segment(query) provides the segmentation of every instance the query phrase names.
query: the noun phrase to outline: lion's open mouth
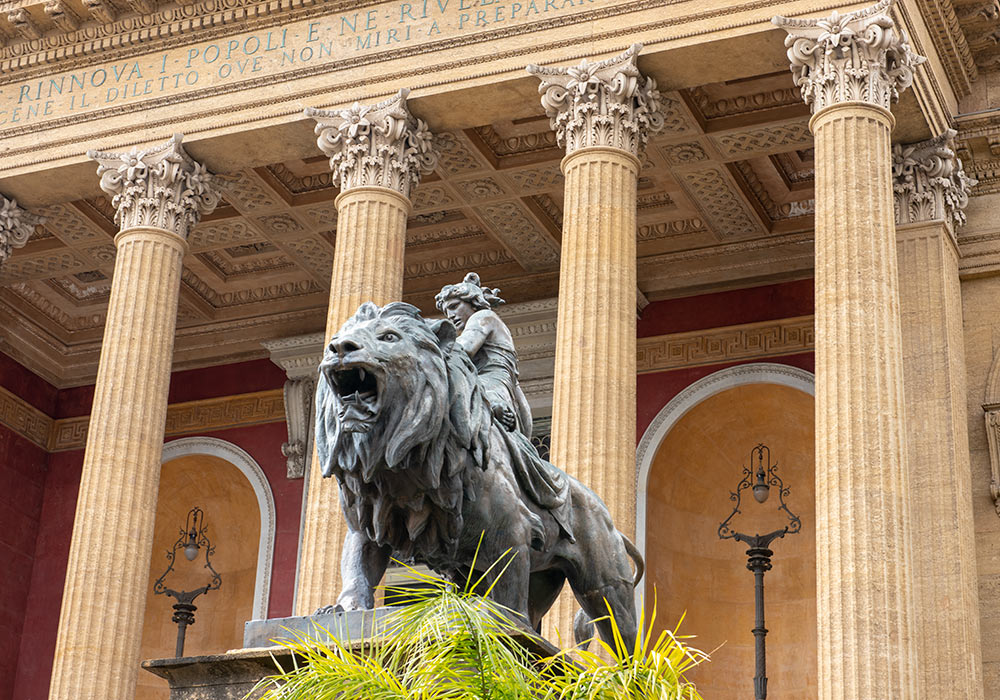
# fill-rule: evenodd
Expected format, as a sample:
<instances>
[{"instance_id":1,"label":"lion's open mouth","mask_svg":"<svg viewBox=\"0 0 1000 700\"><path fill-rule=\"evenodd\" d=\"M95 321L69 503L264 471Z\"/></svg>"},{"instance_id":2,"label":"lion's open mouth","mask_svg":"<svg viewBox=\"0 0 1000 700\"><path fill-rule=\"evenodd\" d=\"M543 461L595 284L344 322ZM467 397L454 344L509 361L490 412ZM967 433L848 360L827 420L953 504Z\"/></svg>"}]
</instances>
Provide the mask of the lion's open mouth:
<instances>
[{"instance_id":1,"label":"lion's open mouth","mask_svg":"<svg viewBox=\"0 0 1000 700\"><path fill-rule=\"evenodd\" d=\"M377 374L369 367L357 366L329 370L327 376L340 400L338 414L343 430L359 432L366 432L374 423L379 411L380 388Z\"/></svg>"}]
</instances>

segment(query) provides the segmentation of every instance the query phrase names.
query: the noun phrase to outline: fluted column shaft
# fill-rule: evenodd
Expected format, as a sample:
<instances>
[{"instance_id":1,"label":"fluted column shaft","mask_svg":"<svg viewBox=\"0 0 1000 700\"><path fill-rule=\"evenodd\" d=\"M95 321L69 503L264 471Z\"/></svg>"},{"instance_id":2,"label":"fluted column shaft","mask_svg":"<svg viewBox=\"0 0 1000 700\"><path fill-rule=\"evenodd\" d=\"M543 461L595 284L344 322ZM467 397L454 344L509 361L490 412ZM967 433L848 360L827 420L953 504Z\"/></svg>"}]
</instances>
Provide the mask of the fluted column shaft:
<instances>
[{"instance_id":1,"label":"fluted column shaft","mask_svg":"<svg viewBox=\"0 0 1000 700\"><path fill-rule=\"evenodd\" d=\"M101 186L112 198L120 231L115 240L117 251L68 562L49 697L53 700L102 700L133 697L139 667L141 639L146 598L182 264L189 229L220 200L213 176L184 153L179 135L166 144L151 149L120 154L88 152L100 164Z\"/></svg>"},{"instance_id":2,"label":"fluted column shaft","mask_svg":"<svg viewBox=\"0 0 1000 700\"><path fill-rule=\"evenodd\" d=\"M561 254L558 320L554 374L551 452L553 463L565 466L603 498L619 528L632 538L635 509L634 467L636 364L636 324L635 301L636 277L636 189L639 161L635 156L620 150L596 147L573 152L564 159L565 190L565 214Z\"/></svg>"},{"instance_id":3,"label":"fluted column shaft","mask_svg":"<svg viewBox=\"0 0 1000 700\"><path fill-rule=\"evenodd\" d=\"M406 222L410 207L410 201L397 191L380 187L360 187L345 191L337 197L338 220L336 245L325 336L329 340L364 301L372 301L381 306L402 297L403 268ZM337 483L331 479L323 479L314 450L310 460L306 496L306 506L300 550L294 615L310 615L319 607L333 603L341 587L340 558L347 525L340 507Z\"/></svg>"},{"instance_id":4,"label":"fluted column shaft","mask_svg":"<svg viewBox=\"0 0 1000 700\"><path fill-rule=\"evenodd\" d=\"M593 147L575 151L564 158L565 196L554 376L550 459L596 492L607 503L617 527L630 537L634 537L635 500L636 284L636 189L639 161L634 155L618 149ZM568 592L559 599L546 620L548 638L555 639L554 627L565 642L571 641L573 615L579 606Z\"/></svg>"},{"instance_id":5,"label":"fluted column shaft","mask_svg":"<svg viewBox=\"0 0 1000 700\"><path fill-rule=\"evenodd\" d=\"M403 89L389 99L372 106L356 104L342 111L307 109L306 114L317 121L318 146L330 159L330 166L341 193L337 198L337 235L325 337L327 342L364 301L382 305L402 298L406 222L411 209L409 193L418 183L420 174L432 170L437 162L427 125L410 114L405 101L410 91ZM309 615L318 608L335 602L341 588L340 558L347 525L340 507L338 489L335 479L323 479L314 448L307 467L305 505L299 554L294 610L297 615Z\"/></svg>"},{"instance_id":6,"label":"fluted column shaft","mask_svg":"<svg viewBox=\"0 0 1000 700\"><path fill-rule=\"evenodd\" d=\"M567 150L561 166L565 177L550 460L593 490L608 506L616 527L629 537L634 537L635 508L636 284L636 192L641 153L650 132L663 127L656 81L639 73L636 59L643 46L637 43L618 56L594 63L585 61L571 68L527 67L540 81L541 101L559 142ZM566 590L545 618L543 632L548 638L571 643L576 602Z\"/></svg>"},{"instance_id":7,"label":"fluted column shaft","mask_svg":"<svg viewBox=\"0 0 1000 700\"><path fill-rule=\"evenodd\" d=\"M167 402L182 259L188 244L172 232L149 228L121 232L116 239L118 250L96 383L70 551L50 695L53 700L127 698L133 695L137 676Z\"/></svg>"},{"instance_id":8,"label":"fluted column shaft","mask_svg":"<svg viewBox=\"0 0 1000 700\"><path fill-rule=\"evenodd\" d=\"M918 615L916 634L921 697L942 700L983 699L982 657L966 403L967 392L958 250L952 227L963 225L969 189L977 183L966 176L952 146L955 132L951 129L936 137L916 144L895 144L893 155L905 391L911 497L915 604Z\"/></svg>"},{"instance_id":9,"label":"fluted column shaft","mask_svg":"<svg viewBox=\"0 0 1000 700\"><path fill-rule=\"evenodd\" d=\"M819 637L819 685L821 698L916 698L916 663L908 500L910 489L905 463L907 425L903 421L903 381L889 136L893 119L886 110L866 104L839 103L818 112L812 121L816 153L815 283L816 383L817 604Z\"/></svg>"},{"instance_id":10,"label":"fluted column shaft","mask_svg":"<svg viewBox=\"0 0 1000 700\"><path fill-rule=\"evenodd\" d=\"M921 698L972 700L983 697L978 591L966 403L966 385L961 296L958 272L958 251L944 221L901 225L897 231L908 438L913 540L913 561L916 607L921 612L917 632Z\"/></svg>"},{"instance_id":11,"label":"fluted column shaft","mask_svg":"<svg viewBox=\"0 0 1000 700\"><path fill-rule=\"evenodd\" d=\"M915 69L926 59L915 54L890 13L894 0L881 0L871 7L820 19L774 17L772 22L788 31L785 44L795 82L813 113L810 123L815 145L816 179L815 249L816 465L818 684L820 700L911 699L919 697L915 632L917 613L914 604L907 445L908 425L904 419L902 351L890 140L893 121L889 108L912 82Z\"/></svg>"}]
</instances>

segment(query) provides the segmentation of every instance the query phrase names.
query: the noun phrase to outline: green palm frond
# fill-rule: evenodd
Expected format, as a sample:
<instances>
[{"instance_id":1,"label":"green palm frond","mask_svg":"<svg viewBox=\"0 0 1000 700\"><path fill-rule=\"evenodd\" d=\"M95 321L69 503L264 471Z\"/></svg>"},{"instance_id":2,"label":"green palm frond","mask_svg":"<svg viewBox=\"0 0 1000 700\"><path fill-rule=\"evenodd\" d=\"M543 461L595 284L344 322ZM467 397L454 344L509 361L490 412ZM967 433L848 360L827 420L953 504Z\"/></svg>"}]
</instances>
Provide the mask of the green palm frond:
<instances>
[{"instance_id":1,"label":"green palm frond","mask_svg":"<svg viewBox=\"0 0 1000 700\"><path fill-rule=\"evenodd\" d=\"M470 573L464 590L441 578L410 569L411 585L393 587L408 603L389 614L369 639L342 642L328 638L324 629L317 639L300 635L283 644L292 654L293 664L257 684L263 700L339 700L346 697L377 700L702 700L693 686L685 680L684 673L708 656L686 645L676 628L653 637L654 610L634 649L626 649L615 620L608 616L615 634L613 646L599 641L599 652L572 649L543 660L532 654L523 642L529 633L512 612L474 591L493 585L511 559L509 553L478 578Z\"/></svg>"}]
</instances>

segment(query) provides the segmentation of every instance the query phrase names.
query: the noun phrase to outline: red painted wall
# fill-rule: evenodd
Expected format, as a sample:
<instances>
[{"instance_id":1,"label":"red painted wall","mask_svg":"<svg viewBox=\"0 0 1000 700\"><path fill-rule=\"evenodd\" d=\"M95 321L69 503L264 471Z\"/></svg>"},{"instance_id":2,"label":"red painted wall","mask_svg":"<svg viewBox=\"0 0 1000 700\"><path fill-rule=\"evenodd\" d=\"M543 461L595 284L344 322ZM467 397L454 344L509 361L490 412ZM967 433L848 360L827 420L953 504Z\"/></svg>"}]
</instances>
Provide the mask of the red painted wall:
<instances>
[{"instance_id":1,"label":"red painted wall","mask_svg":"<svg viewBox=\"0 0 1000 700\"><path fill-rule=\"evenodd\" d=\"M644 309L637 325L637 336L644 337L800 316L813 313L814 303L813 279L675 299L651 303Z\"/></svg>"},{"instance_id":2,"label":"red painted wall","mask_svg":"<svg viewBox=\"0 0 1000 700\"><path fill-rule=\"evenodd\" d=\"M0 700L14 699L14 682L23 631L32 629L25 622L25 611L30 592L35 551L42 515L44 487L49 456L43 449L4 426L0 425L0 582ZM50 415L55 405L56 389L5 355L0 354L0 385L31 405Z\"/></svg>"},{"instance_id":3,"label":"red painted wall","mask_svg":"<svg viewBox=\"0 0 1000 700\"><path fill-rule=\"evenodd\" d=\"M649 304L643 312L637 328L638 337L643 337L691 331L808 315L814 313L813 279L669 300ZM677 394L692 383L716 371L747 362L737 362L638 375L637 381L637 443L658 412ZM766 361L790 365L814 372L814 357L812 352L784 357L768 358Z\"/></svg>"}]
</instances>

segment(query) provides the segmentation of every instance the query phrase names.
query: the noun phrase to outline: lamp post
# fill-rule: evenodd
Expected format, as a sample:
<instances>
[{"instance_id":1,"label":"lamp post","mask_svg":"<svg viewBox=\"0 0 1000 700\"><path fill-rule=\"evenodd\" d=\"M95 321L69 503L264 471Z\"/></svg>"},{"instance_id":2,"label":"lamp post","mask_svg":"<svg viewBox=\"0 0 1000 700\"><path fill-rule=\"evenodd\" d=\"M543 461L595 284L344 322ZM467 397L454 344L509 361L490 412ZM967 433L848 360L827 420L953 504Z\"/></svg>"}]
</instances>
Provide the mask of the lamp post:
<instances>
[{"instance_id":1,"label":"lamp post","mask_svg":"<svg viewBox=\"0 0 1000 700\"><path fill-rule=\"evenodd\" d=\"M218 589L221 585L221 577L211 565L210 558L215 549L207 535L207 529L204 524L204 514L201 508L195 507L188 513L185 525L180 531L180 536L167 553L168 567L154 584L154 594L164 594L175 598L177 602L173 606L174 612L171 620L179 625L175 653L176 658L183 656L183 652L187 626L194 624L196 607L193 601L199 596L209 591ZM168 574L173 571L178 549L182 550L186 560L192 562L204 551L205 559L204 567L211 572L211 581L206 585L190 591L177 591L166 587L164 581Z\"/></svg>"},{"instance_id":2,"label":"lamp post","mask_svg":"<svg viewBox=\"0 0 1000 700\"><path fill-rule=\"evenodd\" d=\"M749 546L746 552L748 559L747 568L755 574L755 601L756 611L755 626L752 631L755 638L756 669L754 679L755 700L765 700L767 692L765 637L767 633L764 614L764 573L771 569L771 557L773 553L769 548L773 540L801 531L801 520L790 511L784 501L790 490L777 474L777 463L771 463L769 448L762 443L752 449L750 455L750 467L743 467L743 476L735 492L730 492L730 500L735 502L733 511L720 525L718 531L720 539L733 539ZM741 512L741 493L747 489L752 490L754 500L759 504L766 503L772 486L776 488L779 501L778 511L784 511L789 522L783 527L764 535L757 534L749 535L736 531L730 527L731 520Z\"/></svg>"}]
</instances>

